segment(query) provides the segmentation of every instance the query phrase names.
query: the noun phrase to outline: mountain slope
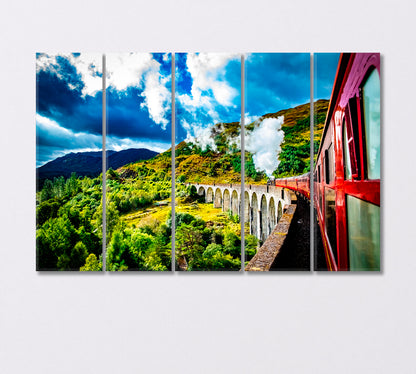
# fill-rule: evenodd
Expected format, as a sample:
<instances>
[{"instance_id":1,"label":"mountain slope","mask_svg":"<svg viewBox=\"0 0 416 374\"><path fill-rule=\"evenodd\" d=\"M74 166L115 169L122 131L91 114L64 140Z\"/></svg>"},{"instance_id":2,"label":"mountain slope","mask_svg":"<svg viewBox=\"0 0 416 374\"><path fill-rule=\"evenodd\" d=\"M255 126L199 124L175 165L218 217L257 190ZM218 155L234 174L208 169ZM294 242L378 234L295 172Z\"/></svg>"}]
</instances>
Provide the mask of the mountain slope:
<instances>
[{"instance_id":1,"label":"mountain slope","mask_svg":"<svg viewBox=\"0 0 416 374\"><path fill-rule=\"evenodd\" d=\"M211 139L215 142L216 151L209 148L204 149L192 143L182 142L176 146L176 176L183 181L205 183L238 183L241 179L241 153L236 145L236 139L240 136L239 122L220 123L213 126L211 130ZM310 104L309 103L283 110L273 113L267 113L251 123L246 125L246 131L249 136L261 124L264 119L284 117L281 129L284 133L284 137L280 146L281 150L277 157L279 161L279 166L273 174L279 177L286 177L300 174L309 171L310 159ZM245 183L266 183L268 178L264 172L256 169L253 160L253 154L245 150ZM328 100L319 100L314 103L315 115L314 145L315 149L319 143L326 115L329 102Z\"/></svg>"},{"instance_id":2,"label":"mountain slope","mask_svg":"<svg viewBox=\"0 0 416 374\"><path fill-rule=\"evenodd\" d=\"M229 123L218 123L211 127L210 137L216 149L211 146L205 147L189 142L182 141L175 148L175 171L177 180L181 182L212 183L239 183L241 179L241 153L237 144L239 144L240 128L239 121ZM274 172L275 176L284 177L301 174L309 170L310 160L310 104L306 103L297 107L266 114L245 127L248 134L252 133L261 123L265 118L277 118L283 116L284 120L281 128L285 134L281 145L281 152L276 156L280 162L278 167ZM141 161L119 167L116 175L123 180L130 179L156 178L158 179L171 178L171 149L147 161ZM253 154L245 150L245 169L246 183L266 183L268 178L264 171L256 170L253 160ZM328 106L328 100L319 100L314 103L315 111L315 121L314 140L315 148L319 143Z\"/></svg>"},{"instance_id":3,"label":"mountain slope","mask_svg":"<svg viewBox=\"0 0 416 374\"><path fill-rule=\"evenodd\" d=\"M50 179L60 176L67 178L74 172L79 176L97 177L102 171L102 154L101 150L96 152L86 152L70 153L51 161L37 169L38 177L39 180ZM107 151L107 168L115 169L132 162L136 162L142 160L147 160L154 157L159 153L143 148L138 149L131 149L123 150L118 152L114 151Z\"/></svg>"}]
</instances>

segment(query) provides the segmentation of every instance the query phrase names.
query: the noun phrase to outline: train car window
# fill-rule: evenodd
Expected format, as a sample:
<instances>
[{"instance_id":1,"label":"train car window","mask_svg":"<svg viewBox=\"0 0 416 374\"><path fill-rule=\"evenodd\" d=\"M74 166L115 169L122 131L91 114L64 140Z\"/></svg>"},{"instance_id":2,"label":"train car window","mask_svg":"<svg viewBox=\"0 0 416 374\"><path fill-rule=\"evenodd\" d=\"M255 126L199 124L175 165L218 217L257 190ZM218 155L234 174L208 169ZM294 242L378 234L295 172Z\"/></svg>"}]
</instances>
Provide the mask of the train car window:
<instances>
[{"instance_id":1,"label":"train car window","mask_svg":"<svg viewBox=\"0 0 416 374\"><path fill-rule=\"evenodd\" d=\"M320 212L322 212L322 199L321 186L318 186L317 189L316 193L318 198L319 208ZM321 182L321 165L318 165L318 169L317 171L318 175L317 177L319 185Z\"/></svg>"},{"instance_id":2,"label":"train car window","mask_svg":"<svg viewBox=\"0 0 416 374\"><path fill-rule=\"evenodd\" d=\"M334 156L333 151L334 153L332 142L326 151L325 149L324 165L325 175L324 174L325 179L325 183L328 184L332 183L334 180Z\"/></svg>"},{"instance_id":3,"label":"train car window","mask_svg":"<svg viewBox=\"0 0 416 374\"><path fill-rule=\"evenodd\" d=\"M335 199L336 195L335 190L325 187L325 228L329 241L332 251L336 261L337 261L337 245L336 224L336 220Z\"/></svg>"},{"instance_id":4,"label":"train car window","mask_svg":"<svg viewBox=\"0 0 416 374\"><path fill-rule=\"evenodd\" d=\"M367 175L368 179L380 179L380 80L377 69L374 69L369 76L363 86L362 91L362 98L364 110L365 143L366 147L366 155Z\"/></svg>"},{"instance_id":5,"label":"train car window","mask_svg":"<svg viewBox=\"0 0 416 374\"><path fill-rule=\"evenodd\" d=\"M348 147L350 159L351 170L352 178L356 179L360 179L359 164L357 160L360 154L359 147L360 142L359 139L358 119L357 96L350 99L346 109L346 121L345 123L348 142Z\"/></svg>"},{"instance_id":6,"label":"train car window","mask_svg":"<svg viewBox=\"0 0 416 374\"><path fill-rule=\"evenodd\" d=\"M352 175L351 164L351 160L349 146L349 141L347 133L347 128L346 123L344 117L343 128L343 136L344 140L343 144L344 156L344 176L346 180L351 179Z\"/></svg>"},{"instance_id":7,"label":"train car window","mask_svg":"<svg viewBox=\"0 0 416 374\"><path fill-rule=\"evenodd\" d=\"M328 150L325 150L324 155L324 180L326 184L329 184L329 174L328 157Z\"/></svg>"},{"instance_id":8,"label":"train car window","mask_svg":"<svg viewBox=\"0 0 416 374\"><path fill-rule=\"evenodd\" d=\"M349 258L350 270L363 271L372 270L376 271L380 270L380 208L377 206L359 199L352 196L346 195L347 213L348 236Z\"/></svg>"}]
</instances>

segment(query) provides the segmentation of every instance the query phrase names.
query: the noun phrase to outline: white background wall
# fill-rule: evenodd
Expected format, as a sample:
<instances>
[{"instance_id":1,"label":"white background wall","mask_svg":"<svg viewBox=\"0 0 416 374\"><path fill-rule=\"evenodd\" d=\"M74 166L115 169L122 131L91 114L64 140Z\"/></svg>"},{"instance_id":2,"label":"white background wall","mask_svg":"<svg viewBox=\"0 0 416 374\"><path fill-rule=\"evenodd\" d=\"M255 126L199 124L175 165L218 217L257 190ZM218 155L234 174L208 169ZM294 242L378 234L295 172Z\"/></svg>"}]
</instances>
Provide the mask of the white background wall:
<instances>
[{"instance_id":1,"label":"white background wall","mask_svg":"<svg viewBox=\"0 0 416 374\"><path fill-rule=\"evenodd\" d=\"M270 373L415 373L415 274L416 270L414 210L414 157L416 126L413 114L416 86L415 7L410 0L401 2L349 0L345 2L293 0L279 3L274 0L236 1L213 0L139 1L96 1L74 0L63 2L40 0L35 2L13 1L3 2L0 11L0 101L1 105L0 168L0 187L2 203L0 213L0 373ZM82 51L131 51L380 51L382 55L383 156L382 217L382 252L383 274L169 274L41 274L35 272L35 52Z\"/></svg>"}]
</instances>

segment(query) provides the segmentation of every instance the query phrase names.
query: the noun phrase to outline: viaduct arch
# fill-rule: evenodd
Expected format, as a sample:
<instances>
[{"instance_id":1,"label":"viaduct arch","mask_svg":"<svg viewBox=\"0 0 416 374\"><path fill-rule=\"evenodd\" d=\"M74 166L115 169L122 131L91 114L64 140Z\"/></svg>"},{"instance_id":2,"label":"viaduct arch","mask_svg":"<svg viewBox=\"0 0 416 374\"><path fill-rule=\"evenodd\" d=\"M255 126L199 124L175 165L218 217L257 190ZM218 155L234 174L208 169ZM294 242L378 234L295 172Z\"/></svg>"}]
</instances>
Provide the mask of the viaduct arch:
<instances>
[{"instance_id":1,"label":"viaduct arch","mask_svg":"<svg viewBox=\"0 0 416 374\"><path fill-rule=\"evenodd\" d=\"M213 185L205 184L187 184L194 186L199 196L204 196L206 203L213 203L213 207L220 208L225 212L231 211L233 215L244 216L244 221L249 222L250 228L250 233L264 242L274 228L281 217L284 211L291 203L291 195L290 190L275 186L269 185L245 185L244 190L244 207L241 203L241 184L217 184Z\"/></svg>"}]
</instances>

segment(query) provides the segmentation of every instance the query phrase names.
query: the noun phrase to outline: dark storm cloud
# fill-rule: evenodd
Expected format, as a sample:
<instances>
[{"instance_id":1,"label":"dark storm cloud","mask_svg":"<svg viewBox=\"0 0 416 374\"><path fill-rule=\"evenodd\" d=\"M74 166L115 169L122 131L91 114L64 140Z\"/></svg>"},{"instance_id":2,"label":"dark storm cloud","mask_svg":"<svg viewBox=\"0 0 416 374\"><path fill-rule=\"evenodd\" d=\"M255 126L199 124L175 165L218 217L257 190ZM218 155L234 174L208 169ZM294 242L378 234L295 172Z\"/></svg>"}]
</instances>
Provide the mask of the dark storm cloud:
<instances>
[{"instance_id":1,"label":"dark storm cloud","mask_svg":"<svg viewBox=\"0 0 416 374\"><path fill-rule=\"evenodd\" d=\"M101 134L102 108L102 92L98 91L94 96L82 96L82 90L84 86L80 75L77 74L74 66L70 64L68 59L57 55L56 61L60 64L52 69L47 71L43 70L38 71L37 76L37 113L58 122L61 126L76 132L84 132L96 134Z\"/></svg>"},{"instance_id":2,"label":"dark storm cloud","mask_svg":"<svg viewBox=\"0 0 416 374\"><path fill-rule=\"evenodd\" d=\"M162 141L169 141L171 138L170 123L164 130L152 120L146 107L140 105L145 101L140 95L140 90L134 86L121 93L111 88L107 90L107 116L108 120L107 135L122 138L144 139ZM165 117L170 118L170 110Z\"/></svg>"},{"instance_id":3,"label":"dark storm cloud","mask_svg":"<svg viewBox=\"0 0 416 374\"><path fill-rule=\"evenodd\" d=\"M37 54L37 72L36 76L37 92L37 164L39 165L71 151L81 151L102 148L102 96L101 85L102 73L99 69L101 55L74 54L65 56L57 55ZM171 58L168 54L157 53L149 56L157 62L149 65L143 69L154 69L144 77L139 74L131 75L132 69L140 70L140 58L126 65L121 65L121 79L125 78L124 69L128 69L130 82L124 81L126 89L116 90L117 82L113 80L107 91L108 140L111 146L118 149L138 146L145 147L148 142L150 148L162 149L170 140L170 125L162 126L153 122L154 115L158 116L157 121L161 120L158 110L160 89L163 85L170 91ZM159 65L159 82L155 82L155 74ZM170 111L167 111L165 118L170 118ZM152 113L148 112L151 104ZM151 70L144 70L145 74Z\"/></svg>"}]
</instances>

